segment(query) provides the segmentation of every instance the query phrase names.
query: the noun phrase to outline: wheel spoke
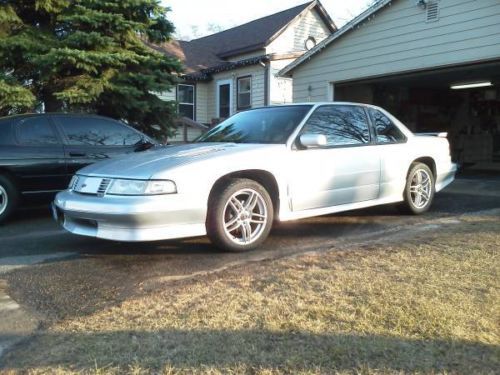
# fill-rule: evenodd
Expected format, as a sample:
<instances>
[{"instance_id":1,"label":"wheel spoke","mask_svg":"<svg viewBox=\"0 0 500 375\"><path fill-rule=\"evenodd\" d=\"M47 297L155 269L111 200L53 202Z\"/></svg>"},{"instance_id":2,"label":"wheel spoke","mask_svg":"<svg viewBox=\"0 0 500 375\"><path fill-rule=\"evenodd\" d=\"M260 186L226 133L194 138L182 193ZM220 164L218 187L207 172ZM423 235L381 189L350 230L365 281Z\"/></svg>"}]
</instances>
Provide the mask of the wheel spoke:
<instances>
[{"instance_id":1,"label":"wheel spoke","mask_svg":"<svg viewBox=\"0 0 500 375\"><path fill-rule=\"evenodd\" d=\"M243 240L246 244L247 241L248 243L251 238L252 233L252 229L250 224L247 220L246 222L242 223L241 227L242 231Z\"/></svg>"},{"instance_id":2,"label":"wheel spoke","mask_svg":"<svg viewBox=\"0 0 500 375\"><path fill-rule=\"evenodd\" d=\"M414 202L415 204L415 206L420 207L421 203L421 199L422 197L420 192L416 193Z\"/></svg>"},{"instance_id":3,"label":"wheel spoke","mask_svg":"<svg viewBox=\"0 0 500 375\"><path fill-rule=\"evenodd\" d=\"M244 207L245 207L246 210L251 211L254 209L257 204L259 196L254 192L251 192L251 193L246 202Z\"/></svg>"},{"instance_id":4,"label":"wheel spoke","mask_svg":"<svg viewBox=\"0 0 500 375\"><path fill-rule=\"evenodd\" d=\"M235 216L226 223L225 224L226 229L231 232L232 231L239 227L239 217L237 216Z\"/></svg>"},{"instance_id":5,"label":"wheel spoke","mask_svg":"<svg viewBox=\"0 0 500 375\"><path fill-rule=\"evenodd\" d=\"M427 190L422 190L421 192L421 196L425 199L426 202L429 198L429 192L425 191Z\"/></svg>"},{"instance_id":6,"label":"wheel spoke","mask_svg":"<svg viewBox=\"0 0 500 375\"><path fill-rule=\"evenodd\" d=\"M259 213L253 212L252 213L252 218L255 217L264 219L268 216Z\"/></svg>"},{"instance_id":7,"label":"wheel spoke","mask_svg":"<svg viewBox=\"0 0 500 375\"><path fill-rule=\"evenodd\" d=\"M229 200L229 204L236 214L240 213L243 208L243 206L241 202L235 197L232 197L230 201Z\"/></svg>"}]
</instances>

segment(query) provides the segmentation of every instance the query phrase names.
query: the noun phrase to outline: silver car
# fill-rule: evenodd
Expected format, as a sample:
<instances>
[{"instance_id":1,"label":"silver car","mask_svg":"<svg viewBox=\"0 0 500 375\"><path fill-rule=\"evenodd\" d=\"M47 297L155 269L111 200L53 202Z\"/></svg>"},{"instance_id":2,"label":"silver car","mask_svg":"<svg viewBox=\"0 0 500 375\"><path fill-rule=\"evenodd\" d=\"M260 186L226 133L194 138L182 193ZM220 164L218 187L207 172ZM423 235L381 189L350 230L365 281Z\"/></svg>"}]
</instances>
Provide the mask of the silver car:
<instances>
[{"instance_id":1,"label":"silver car","mask_svg":"<svg viewBox=\"0 0 500 375\"><path fill-rule=\"evenodd\" d=\"M53 207L54 216L66 230L76 234L120 241L149 241L208 235L216 246L231 251L244 251L257 247L267 238L274 220L286 221L379 205L398 203L410 213L419 214L429 210L435 193L453 181L457 166L451 161L448 141L445 137L415 135L389 113L375 106L350 103L308 103L254 109L236 114L212 129L192 144L166 147L94 164L79 171L72 180L68 189L57 195Z\"/></svg>"}]
</instances>

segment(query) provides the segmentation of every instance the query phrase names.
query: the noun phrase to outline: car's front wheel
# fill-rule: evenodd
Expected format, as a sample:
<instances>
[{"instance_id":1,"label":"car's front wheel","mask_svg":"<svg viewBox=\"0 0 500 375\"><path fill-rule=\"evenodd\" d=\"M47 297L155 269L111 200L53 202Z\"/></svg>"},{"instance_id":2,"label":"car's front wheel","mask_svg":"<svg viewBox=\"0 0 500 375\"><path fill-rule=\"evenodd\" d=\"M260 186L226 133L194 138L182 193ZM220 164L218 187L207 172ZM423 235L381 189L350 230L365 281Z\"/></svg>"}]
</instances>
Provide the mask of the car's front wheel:
<instances>
[{"instance_id":1,"label":"car's front wheel","mask_svg":"<svg viewBox=\"0 0 500 375\"><path fill-rule=\"evenodd\" d=\"M0 175L0 224L7 219L7 218L13 211L17 205L18 198L18 194L15 186L11 180L7 177L3 175Z\"/></svg>"},{"instance_id":2,"label":"car's front wheel","mask_svg":"<svg viewBox=\"0 0 500 375\"><path fill-rule=\"evenodd\" d=\"M251 250L263 243L269 234L273 221L273 205L269 194L263 186L255 181L248 179L232 179L227 183L216 187L210 198L207 219L207 233L213 243L217 246L228 251L239 252Z\"/></svg>"},{"instance_id":3,"label":"car's front wheel","mask_svg":"<svg viewBox=\"0 0 500 375\"><path fill-rule=\"evenodd\" d=\"M408 174L404 194L403 210L411 214L420 214L425 212L431 207L435 192L435 182L433 174L429 167L422 163L413 163Z\"/></svg>"}]
</instances>

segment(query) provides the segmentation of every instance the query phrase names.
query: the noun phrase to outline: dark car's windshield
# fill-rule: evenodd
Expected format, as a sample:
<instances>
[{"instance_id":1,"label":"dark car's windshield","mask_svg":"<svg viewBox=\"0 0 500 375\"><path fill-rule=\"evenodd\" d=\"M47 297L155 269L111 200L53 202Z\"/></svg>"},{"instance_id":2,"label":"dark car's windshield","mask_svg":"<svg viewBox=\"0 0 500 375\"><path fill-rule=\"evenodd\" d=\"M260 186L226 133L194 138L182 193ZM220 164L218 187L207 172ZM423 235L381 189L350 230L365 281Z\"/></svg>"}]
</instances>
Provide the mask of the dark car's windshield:
<instances>
[{"instance_id":1,"label":"dark car's windshield","mask_svg":"<svg viewBox=\"0 0 500 375\"><path fill-rule=\"evenodd\" d=\"M286 106L262 108L247 111L239 113L227 119L208 132L197 139L197 142L223 142L246 143L271 144L284 144L295 129L301 122L312 106L308 105L299 105L297 106Z\"/></svg>"}]
</instances>

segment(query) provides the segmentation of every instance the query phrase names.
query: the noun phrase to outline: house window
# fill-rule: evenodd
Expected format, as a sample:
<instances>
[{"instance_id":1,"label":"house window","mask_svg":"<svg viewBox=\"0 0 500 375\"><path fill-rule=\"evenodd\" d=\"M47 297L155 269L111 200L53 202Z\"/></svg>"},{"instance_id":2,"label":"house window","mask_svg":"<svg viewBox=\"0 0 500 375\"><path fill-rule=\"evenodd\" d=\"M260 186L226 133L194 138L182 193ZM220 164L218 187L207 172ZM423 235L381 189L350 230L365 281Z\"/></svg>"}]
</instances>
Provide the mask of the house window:
<instances>
[{"instance_id":1,"label":"house window","mask_svg":"<svg viewBox=\"0 0 500 375\"><path fill-rule=\"evenodd\" d=\"M251 83L252 85L251 79L251 75L246 77L242 77L238 78L237 83L237 110L243 110L251 108Z\"/></svg>"},{"instance_id":2,"label":"house window","mask_svg":"<svg viewBox=\"0 0 500 375\"><path fill-rule=\"evenodd\" d=\"M179 116L188 118L195 121L195 85L179 84L177 87L177 92L178 112Z\"/></svg>"}]
</instances>

